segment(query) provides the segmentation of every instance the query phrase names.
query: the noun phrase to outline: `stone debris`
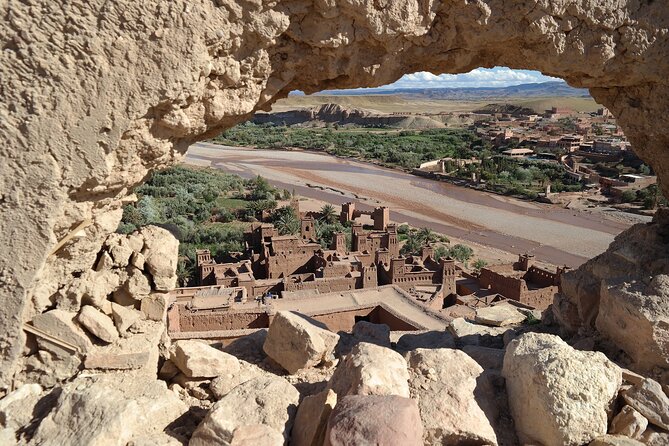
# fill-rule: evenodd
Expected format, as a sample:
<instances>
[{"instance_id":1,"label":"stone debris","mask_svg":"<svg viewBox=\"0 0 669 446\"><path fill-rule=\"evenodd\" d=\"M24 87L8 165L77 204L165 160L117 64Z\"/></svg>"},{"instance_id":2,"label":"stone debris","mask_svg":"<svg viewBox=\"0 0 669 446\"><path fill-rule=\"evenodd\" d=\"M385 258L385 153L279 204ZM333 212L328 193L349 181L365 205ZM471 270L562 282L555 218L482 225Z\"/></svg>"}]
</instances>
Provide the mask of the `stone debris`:
<instances>
[{"instance_id":1,"label":"stone debris","mask_svg":"<svg viewBox=\"0 0 669 446\"><path fill-rule=\"evenodd\" d=\"M643 435L648 425L648 420L640 413L630 406L626 404L621 410L613 419L611 423L610 432L611 434L627 436L631 438L638 439Z\"/></svg>"},{"instance_id":2,"label":"stone debris","mask_svg":"<svg viewBox=\"0 0 669 446\"><path fill-rule=\"evenodd\" d=\"M370 445L383 446L423 446L422 425L418 406L414 400L396 395L349 395L339 400L328 420L325 445L330 446Z\"/></svg>"},{"instance_id":3,"label":"stone debris","mask_svg":"<svg viewBox=\"0 0 669 446\"><path fill-rule=\"evenodd\" d=\"M328 388L333 390L339 399L347 395L396 395L406 397L410 396L408 382L409 376L405 359L398 353L390 349L367 343L358 343L351 351L337 366L333 375L328 384Z\"/></svg>"},{"instance_id":4,"label":"stone debris","mask_svg":"<svg viewBox=\"0 0 669 446\"><path fill-rule=\"evenodd\" d=\"M409 332L401 335L396 344L396 350L403 352L407 352L419 348L456 348L454 336L450 332L444 331L426 331L424 332Z\"/></svg>"},{"instance_id":5,"label":"stone debris","mask_svg":"<svg viewBox=\"0 0 669 446\"><path fill-rule=\"evenodd\" d=\"M477 388L477 382L484 369L470 357L461 351L452 349L417 349L408 354L411 396L417 400L424 429L424 445L458 444L497 444L497 438L488 416L481 407L480 394ZM491 399L495 396L491 394L482 396Z\"/></svg>"},{"instance_id":6,"label":"stone debris","mask_svg":"<svg viewBox=\"0 0 669 446\"><path fill-rule=\"evenodd\" d=\"M164 293L154 293L142 299L140 306L141 311L147 319L155 321L165 321L169 304L169 296Z\"/></svg>"},{"instance_id":7,"label":"stone debris","mask_svg":"<svg viewBox=\"0 0 669 446\"><path fill-rule=\"evenodd\" d=\"M234 388L238 385L255 378L262 377L273 376L256 365L240 360L239 361L239 370L229 370L215 378L210 383L209 388L214 398L218 400L222 398Z\"/></svg>"},{"instance_id":8,"label":"stone debris","mask_svg":"<svg viewBox=\"0 0 669 446\"><path fill-rule=\"evenodd\" d=\"M79 349L80 353L85 354L93 345L90 339L79 325L74 321L78 314L62 310L56 309L35 316L32 321L32 325L49 335L73 345ZM48 343L48 341L43 342Z\"/></svg>"},{"instance_id":9,"label":"stone debris","mask_svg":"<svg viewBox=\"0 0 669 446\"><path fill-rule=\"evenodd\" d=\"M352 327L352 333L355 339L359 342L366 342L389 348L391 347L390 336L390 329L388 325L384 324L377 324L365 321L359 321Z\"/></svg>"},{"instance_id":10,"label":"stone debris","mask_svg":"<svg viewBox=\"0 0 669 446\"><path fill-rule=\"evenodd\" d=\"M144 246L141 252L145 260L146 269L151 273L156 290L161 291L169 291L175 288L177 278L175 273L178 259L178 240L166 230L155 226L146 226L141 229L139 233L144 239Z\"/></svg>"},{"instance_id":11,"label":"stone debris","mask_svg":"<svg viewBox=\"0 0 669 446\"><path fill-rule=\"evenodd\" d=\"M136 322L141 318L141 313L131 307L126 307L112 302L111 305L112 316L116 327L121 336L127 336L127 330Z\"/></svg>"},{"instance_id":12,"label":"stone debris","mask_svg":"<svg viewBox=\"0 0 669 446\"><path fill-rule=\"evenodd\" d=\"M526 319L526 315L522 314L516 307L508 304L503 304L476 309L475 321L480 324L498 327L522 323Z\"/></svg>"},{"instance_id":13,"label":"stone debris","mask_svg":"<svg viewBox=\"0 0 669 446\"><path fill-rule=\"evenodd\" d=\"M44 390L40 384L24 384L8 394L4 398L0 399L0 428L10 429L13 432L26 425L33 419L33 409L42 395Z\"/></svg>"},{"instance_id":14,"label":"stone debris","mask_svg":"<svg viewBox=\"0 0 669 446\"><path fill-rule=\"evenodd\" d=\"M301 369L315 366L330 358L339 340L339 336L318 325L319 323L303 315L288 311L278 311L271 322L263 348L266 354L292 375Z\"/></svg>"},{"instance_id":15,"label":"stone debris","mask_svg":"<svg viewBox=\"0 0 669 446\"><path fill-rule=\"evenodd\" d=\"M625 401L644 416L650 423L669 431L669 398L664 392L661 385L652 379L646 378L641 383L637 384L622 394Z\"/></svg>"},{"instance_id":16,"label":"stone debris","mask_svg":"<svg viewBox=\"0 0 669 446\"><path fill-rule=\"evenodd\" d=\"M328 420L333 409L337 403L337 394L329 388L315 395L305 397L300 404L296 415L295 422L291 435L291 446L322 446L324 443Z\"/></svg>"},{"instance_id":17,"label":"stone debris","mask_svg":"<svg viewBox=\"0 0 669 446\"><path fill-rule=\"evenodd\" d=\"M455 318L448 327L449 332L456 338L458 342L464 345L479 345L497 348L504 348L504 335L513 329L501 327L491 327L483 325L470 323L463 318Z\"/></svg>"},{"instance_id":18,"label":"stone debris","mask_svg":"<svg viewBox=\"0 0 669 446\"><path fill-rule=\"evenodd\" d=\"M112 320L106 315L92 306L87 305L82 307L77 318L78 322L92 334L104 342L111 343L115 341L119 338L119 334Z\"/></svg>"},{"instance_id":19,"label":"stone debris","mask_svg":"<svg viewBox=\"0 0 669 446\"><path fill-rule=\"evenodd\" d=\"M617 435L603 435L605 436L598 437L590 442L588 446L644 446L644 444L639 441L625 436Z\"/></svg>"},{"instance_id":20,"label":"stone debris","mask_svg":"<svg viewBox=\"0 0 669 446\"><path fill-rule=\"evenodd\" d=\"M182 340L174 343L171 359L174 363L184 375L190 378L213 378L228 373L233 373L238 372L240 367L239 362L235 357L212 347L200 341L194 340Z\"/></svg>"},{"instance_id":21,"label":"stone debris","mask_svg":"<svg viewBox=\"0 0 669 446\"><path fill-rule=\"evenodd\" d=\"M107 374L91 377L80 377L62 387L55 406L40 423L31 444L48 446L75 445L124 445L129 443L142 444L141 438L148 440L152 438L160 444L157 435L169 430L168 426L187 411L186 405L161 382L155 379L119 374Z\"/></svg>"},{"instance_id":22,"label":"stone debris","mask_svg":"<svg viewBox=\"0 0 669 446\"><path fill-rule=\"evenodd\" d=\"M262 424L280 433L287 442L293 424L299 400L299 391L284 379L279 377L260 377L246 382L236 387L212 406L209 412L193 434L188 446L230 445L233 440L235 431L241 427Z\"/></svg>"},{"instance_id":23,"label":"stone debris","mask_svg":"<svg viewBox=\"0 0 669 446\"><path fill-rule=\"evenodd\" d=\"M276 430L266 425L260 424L248 425L241 426L234 431L232 440L230 443L231 446L282 446L285 444L285 440L282 434Z\"/></svg>"},{"instance_id":24,"label":"stone debris","mask_svg":"<svg viewBox=\"0 0 669 446\"><path fill-rule=\"evenodd\" d=\"M581 445L607 433L607 411L611 402L616 396L622 381L622 371L600 352L583 352L575 350L558 337L546 334L526 333L510 343L505 354L503 370L508 395L509 405L519 439L523 443L554 445Z\"/></svg>"},{"instance_id":25,"label":"stone debris","mask_svg":"<svg viewBox=\"0 0 669 446\"><path fill-rule=\"evenodd\" d=\"M462 351L477 362L483 369L493 369L502 371L505 350L485 347L470 345L466 345L462 347Z\"/></svg>"}]
</instances>

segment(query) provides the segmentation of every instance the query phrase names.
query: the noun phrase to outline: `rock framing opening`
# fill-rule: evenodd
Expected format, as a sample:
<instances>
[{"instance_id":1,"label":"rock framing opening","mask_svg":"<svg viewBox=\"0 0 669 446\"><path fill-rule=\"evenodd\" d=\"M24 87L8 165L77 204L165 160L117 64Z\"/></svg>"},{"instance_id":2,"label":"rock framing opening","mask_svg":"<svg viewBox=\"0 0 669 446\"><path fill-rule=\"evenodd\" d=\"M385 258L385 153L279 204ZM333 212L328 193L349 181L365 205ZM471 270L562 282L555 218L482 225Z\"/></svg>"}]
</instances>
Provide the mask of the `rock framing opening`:
<instances>
[{"instance_id":1,"label":"rock framing opening","mask_svg":"<svg viewBox=\"0 0 669 446\"><path fill-rule=\"evenodd\" d=\"M116 228L125 198L152 170L176 163L189 145L241 122L294 89L310 93L324 89L375 86L389 83L410 72L458 73L496 65L539 70L545 74L563 78L572 86L589 88L593 97L612 111L641 158L655 169L665 193L669 192L669 134L667 130L669 15L663 3L648 0L564 1L531 0L523 1L484 0L445 2L429 0L371 1L294 0L261 2L224 0L123 2L91 1L66 4L6 2L1 8L5 24L0 32L3 43L0 70L2 155L0 197L0 285L3 307L0 311L0 386L8 386L24 343L22 323L53 305L52 296L69 284L81 271L91 268L106 236Z\"/></svg>"}]
</instances>

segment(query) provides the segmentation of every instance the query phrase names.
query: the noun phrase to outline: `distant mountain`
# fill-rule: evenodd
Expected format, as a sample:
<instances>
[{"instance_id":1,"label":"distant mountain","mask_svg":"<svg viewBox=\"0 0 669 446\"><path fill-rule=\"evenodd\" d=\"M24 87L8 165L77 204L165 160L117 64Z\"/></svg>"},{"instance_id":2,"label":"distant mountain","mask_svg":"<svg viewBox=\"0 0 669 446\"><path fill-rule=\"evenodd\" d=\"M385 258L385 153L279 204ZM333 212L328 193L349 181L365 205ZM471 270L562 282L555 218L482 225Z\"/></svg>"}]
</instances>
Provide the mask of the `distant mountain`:
<instances>
[{"instance_id":1,"label":"distant mountain","mask_svg":"<svg viewBox=\"0 0 669 446\"><path fill-rule=\"evenodd\" d=\"M495 99L510 97L589 97L588 89L579 89L571 87L563 81L552 81L552 82L524 84L506 87L470 87L448 88L402 89L389 89L377 88L357 90L326 90L316 94L318 95L398 95L413 98L459 100Z\"/></svg>"}]
</instances>

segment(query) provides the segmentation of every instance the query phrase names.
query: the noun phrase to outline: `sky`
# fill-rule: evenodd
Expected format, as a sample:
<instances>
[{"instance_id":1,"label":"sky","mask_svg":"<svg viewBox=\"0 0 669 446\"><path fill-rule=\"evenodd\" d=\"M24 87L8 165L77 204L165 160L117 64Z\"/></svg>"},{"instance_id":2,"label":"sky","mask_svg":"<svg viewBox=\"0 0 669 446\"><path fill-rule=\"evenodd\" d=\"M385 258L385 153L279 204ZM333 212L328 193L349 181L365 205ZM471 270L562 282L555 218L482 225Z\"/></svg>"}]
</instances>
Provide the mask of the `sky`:
<instances>
[{"instance_id":1,"label":"sky","mask_svg":"<svg viewBox=\"0 0 669 446\"><path fill-rule=\"evenodd\" d=\"M479 68L467 73L457 74L456 75L450 74L435 75L427 72L420 72L406 75L396 82L380 88L426 88L455 87L501 87L517 85L529 83L537 83L555 81L560 79L546 76L537 71L525 70L516 70L505 67L496 67L491 69Z\"/></svg>"}]
</instances>

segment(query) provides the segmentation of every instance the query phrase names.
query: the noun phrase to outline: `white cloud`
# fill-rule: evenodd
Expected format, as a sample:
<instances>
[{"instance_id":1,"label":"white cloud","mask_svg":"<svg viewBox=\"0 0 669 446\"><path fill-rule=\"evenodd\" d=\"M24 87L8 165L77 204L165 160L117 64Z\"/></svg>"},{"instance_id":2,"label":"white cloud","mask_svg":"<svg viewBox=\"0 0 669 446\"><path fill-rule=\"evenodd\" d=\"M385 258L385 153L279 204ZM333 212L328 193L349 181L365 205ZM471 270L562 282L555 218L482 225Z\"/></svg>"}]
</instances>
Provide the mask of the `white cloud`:
<instances>
[{"instance_id":1,"label":"white cloud","mask_svg":"<svg viewBox=\"0 0 669 446\"><path fill-rule=\"evenodd\" d=\"M468 73L456 74L446 74L436 75L426 72L419 72L406 75L396 82L392 84L381 87L385 89L392 88L426 88L455 87L500 87L531 83L536 83L554 81L559 79L543 75L541 72L526 70L516 70L505 67L497 67L492 69L478 68Z\"/></svg>"}]
</instances>

